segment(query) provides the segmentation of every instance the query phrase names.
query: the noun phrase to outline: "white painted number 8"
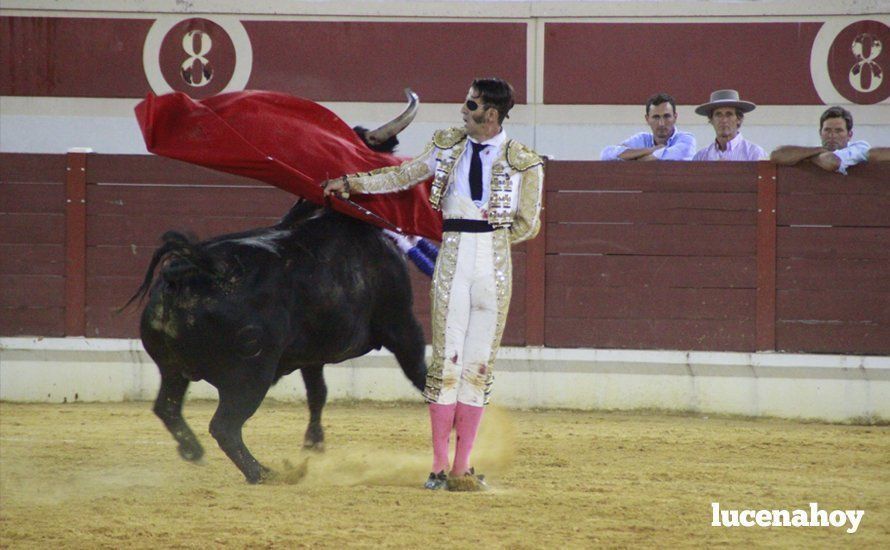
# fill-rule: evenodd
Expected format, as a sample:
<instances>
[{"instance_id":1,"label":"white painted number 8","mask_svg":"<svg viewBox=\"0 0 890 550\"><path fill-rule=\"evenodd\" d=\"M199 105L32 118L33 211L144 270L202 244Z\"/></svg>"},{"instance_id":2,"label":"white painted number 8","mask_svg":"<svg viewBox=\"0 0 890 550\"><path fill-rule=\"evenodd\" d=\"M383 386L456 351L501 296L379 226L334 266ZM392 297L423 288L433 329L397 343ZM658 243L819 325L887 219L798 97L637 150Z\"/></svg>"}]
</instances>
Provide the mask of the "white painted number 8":
<instances>
[{"instance_id":1,"label":"white painted number 8","mask_svg":"<svg viewBox=\"0 0 890 550\"><path fill-rule=\"evenodd\" d=\"M192 86L199 87L207 85L212 80L212 71L209 61L205 56L211 51L212 43L210 36L199 30L193 30L184 35L182 43L183 49L189 56L181 65L181 69L183 80L188 84ZM200 50L198 53L194 51L196 42Z\"/></svg>"},{"instance_id":2,"label":"white painted number 8","mask_svg":"<svg viewBox=\"0 0 890 550\"><path fill-rule=\"evenodd\" d=\"M859 92L866 93L876 90L881 85L883 78L883 71L881 66L874 61L880 54L882 50L882 42L876 37L867 33L862 33L855 38L851 46L852 52L858 61L849 71L849 81L852 87ZM862 54L866 49L866 44L870 44L868 56Z\"/></svg>"}]
</instances>

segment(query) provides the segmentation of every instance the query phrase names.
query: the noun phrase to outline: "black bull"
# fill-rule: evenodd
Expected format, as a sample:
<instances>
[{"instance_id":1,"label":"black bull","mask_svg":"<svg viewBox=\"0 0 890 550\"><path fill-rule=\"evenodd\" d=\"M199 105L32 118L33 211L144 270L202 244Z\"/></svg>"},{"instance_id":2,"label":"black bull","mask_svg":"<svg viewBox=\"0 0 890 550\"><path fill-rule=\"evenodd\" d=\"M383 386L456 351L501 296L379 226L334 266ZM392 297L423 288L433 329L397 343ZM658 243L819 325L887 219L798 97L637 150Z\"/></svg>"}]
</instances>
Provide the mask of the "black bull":
<instances>
[{"instance_id":1,"label":"black bull","mask_svg":"<svg viewBox=\"0 0 890 550\"><path fill-rule=\"evenodd\" d=\"M300 369L306 389L310 417L303 446L321 449L324 443L321 416L327 393L322 366L357 357L382 346L390 350L413 385L422 390L426 374L423 333L412 311L412 293L404 257L381 231L366 224L301 201L275 226L193 242L175 231L164 234L164 243L155 253L138 296L150 295L141 320L141 337L145 348L160 369L161 385L153 410L178 442L179 454L188 461L198 461L204 450L182 416L183 399L190 381L205 380L218 389L219 403L209 427L211 435L252 484L263 481L272 473L249 452L242 438L242 426L254 414L270 387L281 377ZM160 263L159 276L155 280L154 271Z\"/></svg>"}]
</instances>

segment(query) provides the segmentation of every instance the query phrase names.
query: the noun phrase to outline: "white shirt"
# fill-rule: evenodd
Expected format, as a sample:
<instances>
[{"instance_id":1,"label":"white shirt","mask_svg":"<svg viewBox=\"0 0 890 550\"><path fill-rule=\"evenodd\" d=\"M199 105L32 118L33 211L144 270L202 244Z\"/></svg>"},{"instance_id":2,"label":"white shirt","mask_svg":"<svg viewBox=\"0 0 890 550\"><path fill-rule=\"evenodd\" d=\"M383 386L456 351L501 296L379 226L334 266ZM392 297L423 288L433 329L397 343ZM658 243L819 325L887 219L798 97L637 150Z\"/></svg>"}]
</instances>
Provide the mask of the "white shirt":
<instances>
[{"instance_id":1,"label":"white shirt","mask_svg":"<svg viewBox=\"0 0 890 550\"><path fill-rule=\"evenodd\" d=\"M497 135L481 143L488 146L481 151L479 155L482 165L482 182L483 186L481 200L473 201L477 207L481 208L489 202L492 166L500 148L508 138L503 128ZM469 142L458 160L453 172L454 181L450 188L449 193L456 193L472 198L469 177L469 173L472 154L472 147ZM479 143L468 137L468 141Z\"/></svg>"},{"instance_id":2,"label":"white shirt","mask_svg":"<svg viewBox=\"0 0 890 550\"><path fill-rule=\"evenodd\" d=\"M871 146L866 142L861 140L848 143L847 147L833 151L840 161L840 165L836 171L846 176L848 167L868 160L868 152Z\"/></svg>"}]
</instances>

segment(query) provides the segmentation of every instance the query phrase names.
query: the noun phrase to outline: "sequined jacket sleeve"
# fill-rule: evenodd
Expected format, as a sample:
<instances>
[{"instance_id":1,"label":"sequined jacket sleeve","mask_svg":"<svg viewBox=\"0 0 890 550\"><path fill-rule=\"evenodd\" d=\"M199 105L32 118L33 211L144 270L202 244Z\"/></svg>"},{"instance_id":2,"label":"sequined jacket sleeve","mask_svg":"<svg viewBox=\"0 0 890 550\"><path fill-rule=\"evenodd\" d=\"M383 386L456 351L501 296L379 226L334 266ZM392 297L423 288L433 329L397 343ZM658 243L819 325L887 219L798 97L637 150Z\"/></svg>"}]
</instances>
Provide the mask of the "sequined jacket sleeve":
<instances>
[{"instance_id":1,"label":"sequined jacket sleeve","mask_svg":"<svg viewBox=\"0 0 890 550\"><path fill-rule=\"evenodd\" d=\"M510 230L510 239L512 245L535 237L540 230L540 214L542 202L543 181L544 177L543 166L539 164L520 173L520 184L518 204Z\"/></svg>"},{"instance_id":2,"label":"sequined jacket sleeve","mask_svg":"<svg viewBox=\"0 0 890 550\"><path fill-rule=\"evenodd\" d=\"M407 189L429 178L434 174L436 157L434 144L430 142L422 154L397 166L386 167L367 172L354 174L346 176L350 192L361 194L374 194L387 193Z\"/></svg>"}]
</instances>

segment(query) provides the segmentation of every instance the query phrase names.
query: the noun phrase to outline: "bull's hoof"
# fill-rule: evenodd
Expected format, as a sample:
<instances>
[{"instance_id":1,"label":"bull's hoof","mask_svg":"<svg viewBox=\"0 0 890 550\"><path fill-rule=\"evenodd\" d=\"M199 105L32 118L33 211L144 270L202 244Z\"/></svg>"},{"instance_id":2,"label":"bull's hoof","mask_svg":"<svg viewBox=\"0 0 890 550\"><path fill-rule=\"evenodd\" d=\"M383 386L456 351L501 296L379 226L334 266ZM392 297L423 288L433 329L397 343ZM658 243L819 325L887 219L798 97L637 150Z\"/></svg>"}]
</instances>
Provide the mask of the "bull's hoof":
<instances>
[{"instance_id":1,"label":"bull's hoof","mask_svg":"<svg viewBox=\"0 0 890 550\"><path fill-rule=\"evenodd\" d=\"M203 448L199 445L188 445L180 444L177 449L181 457L185 460L191 462L199 462L203 458L204 452Z\"/></svg>"},{"instance_id":2,"label":"bull's hoof","mask_svg":"<svg viewBox=\"0 0 890 550\"><path fill-rule=\"evenodd\" d=\"M245 476L246 480L249 484L262 484L268 481L274 480L277 476L276 472L269 468L260 464L257 472L251 472Z\"/></svg>"},{"instance_id":3,"label":"bull's hoof","mask_svg":"<svg viewBox=\"0 0 890 550\"><path fill-rule=\"evenodd\" d=\"M320 424L312 424L310 423L304 435L303 449L319 452L324 452L324 430Z\"/></svg>"}]
</instances>

